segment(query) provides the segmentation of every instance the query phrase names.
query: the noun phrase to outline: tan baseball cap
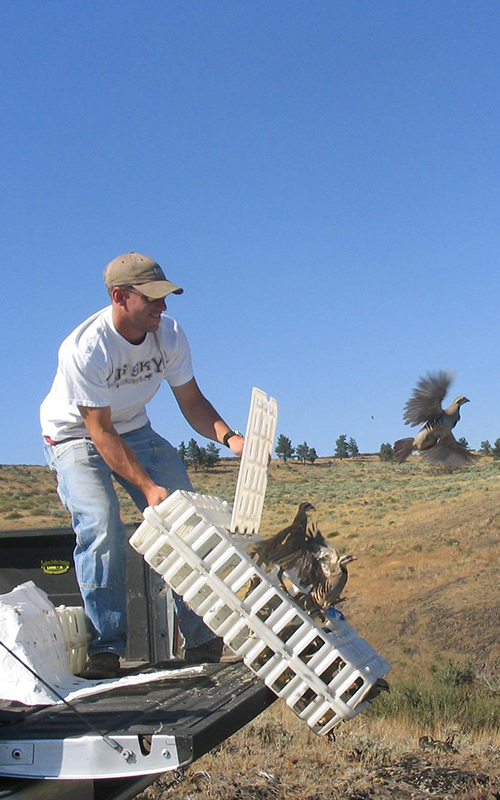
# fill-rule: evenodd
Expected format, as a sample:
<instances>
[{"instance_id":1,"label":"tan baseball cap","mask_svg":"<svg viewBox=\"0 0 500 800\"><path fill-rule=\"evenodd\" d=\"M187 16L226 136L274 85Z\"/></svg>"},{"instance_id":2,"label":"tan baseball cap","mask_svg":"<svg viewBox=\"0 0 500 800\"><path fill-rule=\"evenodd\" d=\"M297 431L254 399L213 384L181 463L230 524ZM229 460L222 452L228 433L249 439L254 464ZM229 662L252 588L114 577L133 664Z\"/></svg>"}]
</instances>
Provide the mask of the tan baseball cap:
<instances>
[{"instance_id":1,"label":"tan baseball cap","mask_svg":"<svg viewBox=\"0 0 500 800\"><path fill-rule=\"evenodd\" d=\"M104 273L104 281L108 289L118 286L131 286L146 296L154 298L161 298L171 293L179 294L183 293L183 289L167 279L162 269L157 262L145 255L133 252L129 252L114 259L106 266Z\"/></svg>"}]
</instances>

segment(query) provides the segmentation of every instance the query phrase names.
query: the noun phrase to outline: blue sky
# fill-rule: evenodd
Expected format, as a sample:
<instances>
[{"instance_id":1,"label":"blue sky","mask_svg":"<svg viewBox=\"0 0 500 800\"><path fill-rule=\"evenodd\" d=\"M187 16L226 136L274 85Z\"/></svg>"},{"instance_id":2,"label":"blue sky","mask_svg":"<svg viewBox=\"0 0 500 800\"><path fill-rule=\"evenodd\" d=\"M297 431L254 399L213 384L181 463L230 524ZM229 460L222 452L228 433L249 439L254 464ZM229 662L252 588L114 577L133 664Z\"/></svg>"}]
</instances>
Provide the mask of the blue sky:
<instances>
[{"instance_id":1,"label":"blue sky","mask_svg":"<svg viewBox=\"0 0 500 800\"><path fill-rule=\"evenodd\" d=\"M500 437L498 358L500 163L500 6L496 1L292 0L27 0L0 5L2 80L0 91L2 286L0 301L2 374L1 463L43 463L37 410L53 379L59 343L80 321L108 303L101 276L107 261L130 249L152 255L186 291L169 302L169 311L188 332L198 384L231 426L244 430L252 385L260 387L279 400L278 431L329 456L340 433L354 437L363 452L410 433L402 421L403 406L420 374L449 367L458 373L449 397L464 393L470 398L456 432L473 446ZM154 427L176 445L193 435L165 385L149 408Z\"/></svg>"}]
</instances>

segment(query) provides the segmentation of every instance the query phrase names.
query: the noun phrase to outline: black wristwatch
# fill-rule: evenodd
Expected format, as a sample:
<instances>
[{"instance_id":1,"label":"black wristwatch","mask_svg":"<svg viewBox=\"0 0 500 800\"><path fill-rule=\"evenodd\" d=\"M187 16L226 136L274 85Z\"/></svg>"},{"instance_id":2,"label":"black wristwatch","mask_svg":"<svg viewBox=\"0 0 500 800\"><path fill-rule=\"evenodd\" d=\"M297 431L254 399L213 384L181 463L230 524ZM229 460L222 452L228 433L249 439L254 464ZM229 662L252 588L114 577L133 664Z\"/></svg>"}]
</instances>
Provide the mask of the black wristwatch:
<instances>
[{"instance_id":1,"label":"black wristwatch","mask_svg":"<svg viewBox=\"0 0 500 800\"><path fill-rule=\"evenodd\" d=\"M229 446L228 442L230 438L234 436L238 436L243 437L243 434L236 430L229 430L224 436L222 442L226 447L230 447Z\"/></svg>"}]
</instances>

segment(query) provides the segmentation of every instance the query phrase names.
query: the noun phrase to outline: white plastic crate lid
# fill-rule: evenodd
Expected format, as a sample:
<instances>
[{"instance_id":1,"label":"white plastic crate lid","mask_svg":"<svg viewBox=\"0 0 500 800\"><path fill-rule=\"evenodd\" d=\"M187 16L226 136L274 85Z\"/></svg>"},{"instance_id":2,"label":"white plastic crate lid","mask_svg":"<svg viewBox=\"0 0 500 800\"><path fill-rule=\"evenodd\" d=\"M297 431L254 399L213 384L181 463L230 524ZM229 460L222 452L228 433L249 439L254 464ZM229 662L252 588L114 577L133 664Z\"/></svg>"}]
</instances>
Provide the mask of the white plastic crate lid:
<instances>
[{"instance_id":1,"label":"white plastic crate lid","mask_svg":"<svg viewBox=\"0 0 500 800\"><path fill-rule=\"evenodd\" d=\"M277 401L258 388L253 387L250 408L245 436L245 442L237 482L230 527L231 532L243 534L256 534L259 530L267 484L268 468L274 445L277 423Z\"/></svg>"}]
</instances>

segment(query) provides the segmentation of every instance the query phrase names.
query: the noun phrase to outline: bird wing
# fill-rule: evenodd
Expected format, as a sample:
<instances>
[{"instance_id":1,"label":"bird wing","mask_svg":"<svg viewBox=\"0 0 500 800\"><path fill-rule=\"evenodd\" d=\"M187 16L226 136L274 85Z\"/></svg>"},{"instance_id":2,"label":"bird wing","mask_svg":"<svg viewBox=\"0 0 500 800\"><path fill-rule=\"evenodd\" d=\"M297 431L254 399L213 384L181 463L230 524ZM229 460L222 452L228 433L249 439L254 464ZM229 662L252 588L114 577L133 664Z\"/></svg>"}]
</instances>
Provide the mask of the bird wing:
<instances>
[{"instance_id":1,"label":"bird wing","mask_svg":"<svg viewBox=\"0 0 500 800\"><path fill-rule=\"evenodd\" d=\"M453 379L452 373L448 370L435 373L429 373L424 377L420 378L415 388L411 397L407 402L405 406L403 418L404 422L412 426L422 425L443 413L442 401Z\"/></svg>"},{"instance_id":2,"label":"bird wing","mask_svg":"<svg viewBox=\"0 0 500 800\"><path fill-rule=\"evenodd\" d=\"M315 526L308 531L309 535L301 541L289 542L289 546L281 549L277 562L285 570L294 569L297 573L301 584L315 586L324 581L332 568L338 563L339 555L335 548L328 545L319 530ZM329 571L325 572L325 551L328 551Z\"/></svg>"},{"instance_id":3,"label":"bird wing","mask_svg":"<svg viewBox=\"0 0 500 800\"><path fill-rule=\"evenodd\" d=\"M315 508L310 502L304 502L299 505L298 510L292 523L277 533L270 537L261 541L257 542L249 553L255 558L262 561L267 564L272 563L279 563L278 559L284 548L292 542L300 542L305 538L308 521L307 512Z\"/></svg>"},{"instance_id":4,"label":"bird wing","mask_svg":"<svg viewBox=\"0 0 500 800\"><path fill-rule=\"evenodd\" d=\"M451 432L441 436L437 443L432 447L422 452L422 457L426 459L430 463L443 465L451 467L462 467L472 463L474 459L473 455L457 441Z\"/></svg>"},{"instance_id":5,"label":"bird wing","mask_svg":"<svg viewBox=\"0 0 500 800\"><path fill-rule=\"evenodd\" d=\"M274 536L257 542L248 549L249 554L259 563L263 563L269 567L278 562L277 561L278 555L282 549L283 545L281 540L276 540Z\"/></svg>"},{"instance_id":6,"label":"bird wing","mask_svg":"<svg viewBox=\"0 0 500 800\"><path fill-rule=\"evenodd\" d=\"M323 535L319 529L316 522L311 522L307 527L305 534L305 543L309 548L320 550L318 549L322 547L326 547L330 549L334 549L328 544Z\"/></svg>"},{"instance_id":7,"label":"bird wing","mask_svg":"<svg viewBox=\"0 0 500 800\"><path fill-rule=\"evenodd\" d=\"M281 559L281 566L286 570L292 569L296 571L300 582L302 586L314 585L320 578L321 569L316 555L310 551L304 548L304 549L290 553L287 558Z\"/></svg>"}]
</instances>

